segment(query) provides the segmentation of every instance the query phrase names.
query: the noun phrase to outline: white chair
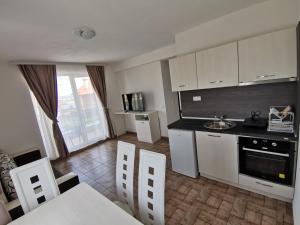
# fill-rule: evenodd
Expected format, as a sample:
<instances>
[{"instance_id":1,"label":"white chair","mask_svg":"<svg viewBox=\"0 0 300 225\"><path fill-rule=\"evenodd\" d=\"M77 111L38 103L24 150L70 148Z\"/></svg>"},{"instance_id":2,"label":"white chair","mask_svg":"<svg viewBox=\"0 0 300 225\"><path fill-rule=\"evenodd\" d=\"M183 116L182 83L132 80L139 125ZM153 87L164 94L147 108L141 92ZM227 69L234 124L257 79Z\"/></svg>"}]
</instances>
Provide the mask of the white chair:
<instances>
[{"instance_id":1,"label":"white chair","mask_svg":"<svg viewBox=\"0 0 300 225\"><path fill-rule=\"evenodd\" d=\"M165 178L166 160L166 156L163 154L140 149L139 176L139 189L138 193L139 201L139 209L140 215L142 222L146 225L164 225L164 206Z\"/></svg>"},{"instance_id":2,"label":"white chair","mask_svg":"<svg viewBox=\"0 0 300 225\"><path fill-rule=\"evenodd\" d=\"M11 223L11 218L9 214L3 201L1 199L0 202L0 225L7 225L10 221Z\"/></svg>"},{"instance_id":3,"label":"white chair","mask_svg":"<svg viewBox=\"0 0 300 225\"><path fill-rule=\"evenodd\" d=\"M46 157L42 159L38 160L20 167L18 167L10 171L10 174L13 182L20 202L24 213L26 213L36 208L43 203L52 199L59 195L59 191L52 169L49 161Z\"/></svg>"},{"instance_id":4,"label":"white chair","mask_svg":"<svg viewBox=\"0 0 300 225\"><path fill-rule=\"evenodd\" d=\"M127 143L120 141L118 141L117 157L116 174L116 184L119 201L115 202L119 207L123 209L130 214L133 215L134 210L134 206L133 183L134 171L135 149L135 145L133 144Z\"/></svg>"}]
</instances>

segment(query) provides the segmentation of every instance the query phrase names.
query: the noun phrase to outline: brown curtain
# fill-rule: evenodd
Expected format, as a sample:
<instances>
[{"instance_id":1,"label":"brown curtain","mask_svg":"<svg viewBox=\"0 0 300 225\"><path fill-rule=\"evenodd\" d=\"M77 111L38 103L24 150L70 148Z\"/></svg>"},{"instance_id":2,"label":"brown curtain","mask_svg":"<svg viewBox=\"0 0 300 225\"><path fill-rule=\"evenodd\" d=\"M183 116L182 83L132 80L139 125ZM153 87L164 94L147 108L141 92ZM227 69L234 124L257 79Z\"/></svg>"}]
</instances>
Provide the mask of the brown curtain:
<instances>
[{"instance_id":1,"label":"brown curtain","mask_svg":"<svg viewBox=\"0 0 300 225\"><path fill-rule=\"evenodd\" d=\"M68 155L68 150L58 124L57 116L58 108L57 80L56 71L56 65L19 65L19 68L23 75L26 81L37 100L39 104L45 113L52 121L53 134L60 157L63 158Z\"/></svg>"},{"instance_id":2,"label":"brown curtain","mask_svg":"<svg viewBox=\"0 0 300 225\"><path fill-rule=\"evenodd\" d=\"M107 106L107 97L105 80L105 76L104 67L102 66L87 66L87 70L92 83L93 87L99 98L103 106L107 122L109 131L109 136L110 138L114 138L115 136L112 124Z\"/></svg>"}]
</instances>

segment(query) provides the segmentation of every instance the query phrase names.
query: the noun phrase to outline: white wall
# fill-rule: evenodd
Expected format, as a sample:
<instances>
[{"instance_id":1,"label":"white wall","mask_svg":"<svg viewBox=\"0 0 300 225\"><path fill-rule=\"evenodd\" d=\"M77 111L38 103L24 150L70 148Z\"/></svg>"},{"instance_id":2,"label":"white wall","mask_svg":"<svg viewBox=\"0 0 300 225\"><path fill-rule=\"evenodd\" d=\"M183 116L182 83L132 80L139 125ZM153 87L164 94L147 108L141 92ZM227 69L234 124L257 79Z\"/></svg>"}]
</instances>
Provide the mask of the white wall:
<instances>
[{"instance_id":1,"label":"white wall","mask_svg":"<svg viewBox=\"0 0 300 225\"><path fill-rule=\"evenodd\" d=\"M299 152L300 146L300 138L298 141L299 145L298 146L298 154L297 167L296 176L295 193L293 203L293 207L294 223L295 225L299 225L300 223L300 186L300 156ZM298 21L300 21L300 0L298 0ZM299 58L298 60L300 60Z\"/></svg>"},{"instance_id":2,"label":"white wall","mask_svg":"<svg viewBox=\"0 0 300 225\"><path fill-rule=\"evenodd\" d=\"M172 92L169 64L168 60L166 60L161 62L162 77L164 94L165 98L165 104L167 120L167 124L170 124L180 119L179 109L179 105L178 96L177 92Z\"/></svg>"},{"instance_id":3,"label":"white wall","mask_svg":"<svg viewBox=\"0 0 300 225\"><path fill-rule=\"evenodd\" d=\"M39 130L33 107L28 88L21 74L16 66L5 63L0 63L0 139L0 149L11 154L14 154L22 152L32 148L39 148L44 153L44 149L42 139Z\"/></svg>"},{"instance_id":4,"label":"white wall","mask_svg":"<svg viewBox=\"0 0 300 225\"><path fill-rule=\"evenodd\" d=\"M111 66L105 66L105 70L106 86L107 92L108 110L109 108L110 115L114 129L115 132L118 136L124 133L125 133L125 125L124 118L121 116L116 115L115 112L123 111L122 106L121 93L120 91L118 77L116 73L112 70Z\"/></svg>"},{"instance_id":5,"label":"white wall","mask_svg":"<svg viewBox=\"0 0 300 225\"><path fill-rule=\"evenodd\" d=\"M167 127L166 110L164 100L164 94L162 78L161 66L160 62L156 62L148 64L125 70L118 72L118 80L121 93L142 92L144 95L145 105L145 109L148 111L153 110L158 111L162 136L167 136ZM125 124L126 130L136 132L135 127L134 120L133 116L127 115L125 120Z\"/></svg>"},{"instance_id":6,"label":"white wall","mask_svg":"<svg viewBox=\"0 0 300 225\"><path fill-rule=\"evenodd\" d=\"M171 57L176 55L175 52L175 45L170 45L147 53L134 57L128 59L120 62L114 65L113 69L115 70L113 71L120 71L124 70L138 66L145 64L151 63L152 62L159 61L163 59L167 59Z\"/></svg>"},{"instance_id":7,"label":"white wall","mask_svg":"<svg viewBox=\"0 0 300 225\"><path fill-rule=\"evenodd\" d=\"M269 0L269 1L258 4L252 6L208 22L189 30L175 35L176 48L177 54L181 54L218 45L256 35L287 27L296 25L297 11L297 0Z\"/></svg>"},{"instance_id":8,"label":"white wall","mask_svg":"<svg viewBox=\"0 0 300 225\"><path fill-rule=\"evenodd\" d=\"M298 4L298 8L297 6L298 10L298 21L300 21L300 0L297 0Z\"/></svg>"},{"instance_id":9,"label":"white wall","mask_svg":"<svg viewBox=\"0 0 300 225\"><path fill-rule=\"evenodd\" d=\"M169 58L178 55L221 44L267 32L296 25L298 4L299 0L270 0L232 13L211 21L209 21L191 29L174 35L175 35L175 44L161 48L120 62L114 65L114 70L118 71L144 64Z\"/></svg>"}]
</instances>

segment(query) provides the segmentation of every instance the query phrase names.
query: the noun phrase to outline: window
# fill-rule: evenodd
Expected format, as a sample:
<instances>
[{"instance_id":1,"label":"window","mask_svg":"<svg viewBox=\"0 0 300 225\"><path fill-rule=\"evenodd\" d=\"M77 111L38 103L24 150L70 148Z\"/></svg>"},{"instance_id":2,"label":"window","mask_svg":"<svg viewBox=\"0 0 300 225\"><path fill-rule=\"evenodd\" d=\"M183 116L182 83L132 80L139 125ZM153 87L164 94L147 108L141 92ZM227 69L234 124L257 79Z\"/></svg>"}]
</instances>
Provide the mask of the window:
<instances>
[{"instance_id":1,"label":"window","mask_svg":"<svg viewBox=\"0 0 300 225\"><path fill-rule=\"evenodd\" d=\"M107 131L105 115L101 104L93 89L89 76L85 70L80 73L79 71L73 72L68 70L64 71L57 70L58 98L58 119L60 127L66 143L70 152L83 148L98 141L105 139L107 136Z\"/></svg>"}]
</instances>

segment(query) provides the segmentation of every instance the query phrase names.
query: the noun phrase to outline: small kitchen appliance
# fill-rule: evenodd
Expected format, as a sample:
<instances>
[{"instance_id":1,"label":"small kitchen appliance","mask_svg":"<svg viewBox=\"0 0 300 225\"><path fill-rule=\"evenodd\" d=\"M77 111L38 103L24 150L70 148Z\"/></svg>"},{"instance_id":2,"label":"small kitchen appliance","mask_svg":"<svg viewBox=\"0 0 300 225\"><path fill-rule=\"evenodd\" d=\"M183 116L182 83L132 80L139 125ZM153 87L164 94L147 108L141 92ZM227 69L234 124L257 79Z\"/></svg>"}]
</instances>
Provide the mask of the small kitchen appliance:
<instances>
[{"instance_id":1,"label":"small kitchen appliance","mask_svg":"<svg viewBox=\"0 0 300 225\"><path fill-rule=\"evenodd\" d=\"M169 129L168 132L169 137L170 149L172 165L172 170L178 173L195 178L197 177L199 173L198 171L197 152L195 140L195 132L187 130Z\"/></svg>"},{"instance_id":2,"label":"small kitchen appliance","mask_svg":"<svg viewBox=\"0 0 300 225\"><path fill-rule=\"evenodd\" d=\"M250 118L246 118L243 123L243 126L248 127L256 128L260 128L262 129L267 128L268 122L269 121L265 118L261 118L261 112L259 111L253 111L251 112L251 116Z\"/></svg>"}]
</instances>

